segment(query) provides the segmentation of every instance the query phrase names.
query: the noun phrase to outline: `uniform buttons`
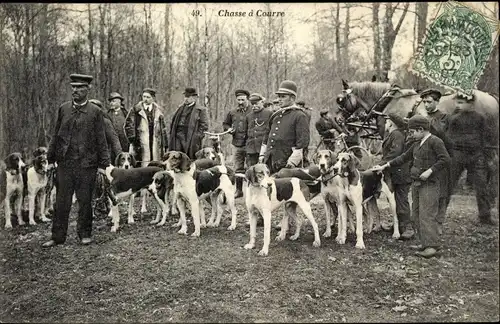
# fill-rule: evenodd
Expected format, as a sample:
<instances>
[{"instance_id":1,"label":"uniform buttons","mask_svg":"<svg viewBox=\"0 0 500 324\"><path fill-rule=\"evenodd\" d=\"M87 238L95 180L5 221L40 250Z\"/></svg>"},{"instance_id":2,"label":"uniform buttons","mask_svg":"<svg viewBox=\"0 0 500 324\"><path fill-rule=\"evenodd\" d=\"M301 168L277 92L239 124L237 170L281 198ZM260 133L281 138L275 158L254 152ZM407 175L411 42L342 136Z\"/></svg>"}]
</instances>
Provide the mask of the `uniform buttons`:
<instances>
[{"instance_id":1,"label":"uniform buttons","mask_svg":"<svg viewBox=\"0 0 500 324\"><path fill-rule=\"evenodd\" d=\"M280 121L276 122L279 124L280 124Z\"/></svg>"},{"instance_id":2,"label":"uniform buttons","mask_svg":"<svg viewBox=\"0 0 500 324\"><path fill-rule=\"evenodd\" d=\"M272 135L275 136L277 134L273 133Z\"/></svg>"},{"instance_id":3,"label":"uniform buttons","mask_svg":"<svg viewBox=\"0 0 500 324\"><path fill-rule=\"evenodd\" d=\"M278 127L274 128L277 130L278 130Z\"/></svg>"}]
</instances>

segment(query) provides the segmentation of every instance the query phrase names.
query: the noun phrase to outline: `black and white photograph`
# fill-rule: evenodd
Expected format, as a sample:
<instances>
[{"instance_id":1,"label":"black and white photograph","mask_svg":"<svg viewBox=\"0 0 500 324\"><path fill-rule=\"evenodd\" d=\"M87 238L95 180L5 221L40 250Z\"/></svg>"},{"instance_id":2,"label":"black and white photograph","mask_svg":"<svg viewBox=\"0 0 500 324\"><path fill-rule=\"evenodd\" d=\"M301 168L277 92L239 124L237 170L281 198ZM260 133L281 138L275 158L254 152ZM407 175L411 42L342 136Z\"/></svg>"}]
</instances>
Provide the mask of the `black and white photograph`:
<instances>
[{"instance_id":1,"label":"black and white photograph","mask_svg":"<svg viewBox=\"0 0 500 324\"><path fill-rule=\"evenodd\" d=\"M499 231L499 2L449 2L213 3L0 3L0 323L257 323L500 322Z\"/></svg>"}]
</instances>

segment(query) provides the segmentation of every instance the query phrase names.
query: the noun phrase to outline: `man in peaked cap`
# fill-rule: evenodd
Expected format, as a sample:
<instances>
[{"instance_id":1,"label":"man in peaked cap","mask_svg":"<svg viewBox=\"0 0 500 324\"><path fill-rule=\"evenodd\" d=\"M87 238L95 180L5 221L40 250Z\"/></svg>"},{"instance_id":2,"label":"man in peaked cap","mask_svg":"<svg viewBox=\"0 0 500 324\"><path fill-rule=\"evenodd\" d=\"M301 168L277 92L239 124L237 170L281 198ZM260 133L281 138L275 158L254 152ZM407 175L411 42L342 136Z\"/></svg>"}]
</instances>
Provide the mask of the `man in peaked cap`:
<instances>
[{"instance_id":1,"label":"man in peaked cap","mask_svg":"<svg viewBox=\"0 0 500 324\"><path fill-rule=\"evenodd\" d=\"M398 167L390 167L384 171L384 177L386 182L394 193L396 205L396 213L398 218L401 236L403 239L410 239L414 234L410 219L410 207L408 197L411 184L410 169L410 163L407 162ZM407 124L401 116L390 112L386 117L385 130L385 137L382 146L382 156L381 165L404 153L406 149L406 132ZM377 200L371 200L376 203Z\"/></svg>"},{"instance_id":2,"label":"man in peaked cap","mask_svg":"<svg viewBox=\"0 0 500 324\"><path fill-rule=\"evenodd\" d=\"M303 157L303 151L308 148L310 139L310 131L307 115L294 103L297 96L297 86L295 82L288 80L281 83L277 92L280 108L278 111L274 112L270 119L270 132L264 137L259 156L259 159L268 165L272 174L285 167L302 167Z\"/></svg>"},{"instance_id":3,"label":"man in peaked cap","mask_svg":"<svg viewBox=\"0 0 500 324\"><path fill-rule=\"evenodd\" d=\"M273 112L270 108L264 108L264 97L258 93L252 93L249 99L252 106L252 110L246 117L245 125L246 127L246 156L247 168L258 163L259 155L265 134L269 134L269 119Z\"/></svg>"},{"instance_id":4,"label":"man in peaked cap","mask_svg":"<svg viewBox=\"0 0 500 324\"><path fill-rule=\"evenodd\" d=\"M121 148L123 152L128 152L129 148L129 144L124 128L125 122L128 112L123 105L124 99L118 92L112 92L108 99L109 104L109 108L107 114L111 121L115 130L118 135Z\"/></svg>"},{"instance_id":5,"label":"man in peaked cap","mask_svg":"<svg viewBox=\"0 0 500 324\"><path fill-rule=\"evenodd\" d=\"M104 169L110 165L110 158L107 146L105 131L104 114L95 104L89 102L88 97L92 76L79 74L71 74L70 78L73 91L72 100L64 103L59 107L55 124L55 130L48 148L47 157L51 167L57 161L57 190L54 214L52 225L52 238L41 246L46 247L51 247L65 242L67 234L68 224L73 194L75 193L79 203L79 208L77 222L77 232L82 244L91 244L92 214L91 200L97 174L97 171L104 173Z\"/></svg>"},{"instance_id":6,"label":"man in peaked cap","mask_svg":"<svg viewBox=\"0 0 500 324\"><path fill-rule=\"evenodd\" d=\"M412 179L412 215L414 223L417 229L420 244L413 247L419 251L415 254L419 256L428 258L434 256L439 248L440 244L438 228L439 197L440 187L439 174L448 168L451 160L442 140L429 132L429 122L426 117L419 115L415 115L408 120L409 135L414 139L412 146L402 154L394 158L382 165L375 166L372 170L381 171L389 167L397 167L401 166L405 163L411 162L410 175Z\"/></svg>"},{"instance_id":7,"label":"man in peaked cap","mask_svg":"<svg viewBox=\"0 0 500 324\"><path fill-rule=\"evenodd\" d=\"M248 99L250 95L249 91L241 89L235 90L235 95L237 103L237 107L229 111L223 123L223 127L224 131L231 129L232 139L232 144L234 147L233 163L234 163L235 172L245 173L245 169L246 151L245 147L246 143L246 132L245 121L248 114L252 112L251 106ZM239 178L236 178L236 189L235 198L243 197L243 193L242 189L243 179Z\"/></svg>"},{"instance_id":8,"label":"man in peaked cap","mask_svg":"<svg viewBox=\"0 0 500 324\"><path fill-rule=\"evenodd\" d=\"M195 159L195 155L202 147L202 143L204 136L204 132L208 130L209 121L208 120L208 109L197 102L198 96L197 90L193 87L189 87L184 89L184 101L177 109L172 118L172 122L170 130L170 139L169 146L170 150L181 151L188 155L190 159Z\"/></svg>"}]
</instances>

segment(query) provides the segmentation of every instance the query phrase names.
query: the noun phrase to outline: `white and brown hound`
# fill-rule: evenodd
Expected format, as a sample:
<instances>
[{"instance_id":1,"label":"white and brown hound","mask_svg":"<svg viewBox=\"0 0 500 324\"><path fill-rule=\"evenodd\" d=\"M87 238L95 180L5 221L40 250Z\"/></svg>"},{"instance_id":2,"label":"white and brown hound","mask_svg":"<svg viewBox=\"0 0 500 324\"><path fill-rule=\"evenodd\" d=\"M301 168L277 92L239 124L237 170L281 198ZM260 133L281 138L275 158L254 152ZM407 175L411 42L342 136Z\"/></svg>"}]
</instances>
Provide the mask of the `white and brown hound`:
<instances>
[{"instance_id":1,"label":"white and brown hound","mask_svg":"<svg viewBox=\"0 0 500 324\"><path fill-rule=\"evenodd\" d=\"M259 214L263 217L264 223L264 239L263 248L259 251L259 255L267 256L270 242L272 212L277 209L280 205L285 204L286 212L281 222L281 230L276 238L277 242L284 240L288 229L288 215L292 213L296 218L296 230L294 235L290 237L290 240L296 240L299 236L302 223L300 217L296 217L296 210L297 205L301 209L313 227L315 239L313 243L314 248L321 245L318 226L312 214L311 208L308 201L309 195L309 187L306 181L296 178L285 178L275 179L271 177L268 167L264 164L259 163L249 168L245 174L246 184L245 201L250 221L250 242L243 247L246 249L253 249L255 245L257 219Z\"/></svg>"},{"instance_id":2,"label":"white and brown hound","mask_svg":"<svg viewBox=\"0 0 500 324\"><path fill-rule=\"evenodd\" d=\"M24 225L25 223L22 216L22 209L23 197L24 183L22 171L25 166L21 153L10 153L4 161L5 165L0 175L0 204L5 203L5 228L8 229L12 228L11 217L12 212L10 203L13 196L15 199L14 206L15 208L15 212L18 218L18 225Z\"/></svg>"},{"instance_id":3,"label":"white and brown hound","mask_svg":"<svg viewBox=\"0 0 500 324\"><path fill-rule=\"evenodd\" d=\"M363 238L363 190L360 171L357 168L359 164L359 160L352 154L343 152L338 154L336 160L334 158L334 153L328 150L321 150L315 154L313 161L319 166L321 174L321 193L325 204L326 230L323 236L327 237L331 236L331 223L330 216L334 213L335 203L338 211L338 233L336 239L337 243L341 244L345 244L347 228L349 205L353 207L356 221L356 248L365 249Z\"/></svg>"},{"instance_id":4,"label":"white and brown hound","mask_svg":"<svg viewBox=\"0 0 500 324\"><path fill-rule=\"evenodd\" d=\"M213 147L205 147L195 153L195 157L197 160L202 159L209 159L215 161L217 161L219 158L217 153Z\"/></svg>"},{"instance_id":5,"label":"white and brown hound","mask_svg":"<svg viewBox=\"0 0 500 324\"><path fill-rule=\"evenodd\" d=\"M190 207L195 229L191 236L200 236L200 207L198 198L196 192L196 182L194 177L194 173L196 169L196 165L185 153L177 151L168 151L166 155L165 163L167 171L173 179L174 200L179 211L180 217L180 222L181 228L177 233L187 235L186 210Z\"/></svg>"},{"instance_id":6,"label":"white and brown hound","mask_svg":"<svg viewBox=\"0 0 500 324\"><path fill-rule=\"evenodd\" d=\"M35 214L36 203L37 199L40 213L40 218L42 222L48 222L51 220L45 216L45 212L48 178L47 171L48 173L48 162L46 153L41 153L32 160L33 165L27 170L27 191L29 211L29 225L37 225L34 218Z\"/></svg>"},{"instance_id":7,"label":"white and brown hound","mask_svg":"<svg viewBox=\"0 0 500 324\"><path fill-rule=\"evenodd\" d=\"M129 224L134 223L132 203L132 196L142 189L147 188L152 183L154 174L164 169L151 166L145 167L128 169L120 168L111 165L105 169L107 182L107 189L109 197L112 203L111 212L113 225L110 232L116 232L119 227L119 221L120 219L118 205L118 200L129 198L128 219Z\"/></svg>"}]
</instances>

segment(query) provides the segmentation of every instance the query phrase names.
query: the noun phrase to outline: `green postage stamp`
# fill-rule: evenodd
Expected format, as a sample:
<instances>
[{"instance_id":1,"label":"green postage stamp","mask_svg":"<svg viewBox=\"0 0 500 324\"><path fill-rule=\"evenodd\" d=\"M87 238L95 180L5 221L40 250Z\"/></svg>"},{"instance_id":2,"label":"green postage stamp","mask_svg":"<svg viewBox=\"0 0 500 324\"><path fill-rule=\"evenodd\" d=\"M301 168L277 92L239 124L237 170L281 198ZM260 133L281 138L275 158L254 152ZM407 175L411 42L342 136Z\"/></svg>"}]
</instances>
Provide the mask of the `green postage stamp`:
<instances>
[{"instance_id":1,"label":"green postage stamp","mask_svg":"<svg viewBox=\"0 0 500 324\"><path fill-rule=\"evenodd\" d=\"M412 72L435 83L470 95L478 82L497 40L499 32L499 24L497 20L486 17L473 9L456 2L450 1L441 4L435 19L428 27L423 42L419 46L411 68Z\"/></svg>"}]
</instances>

